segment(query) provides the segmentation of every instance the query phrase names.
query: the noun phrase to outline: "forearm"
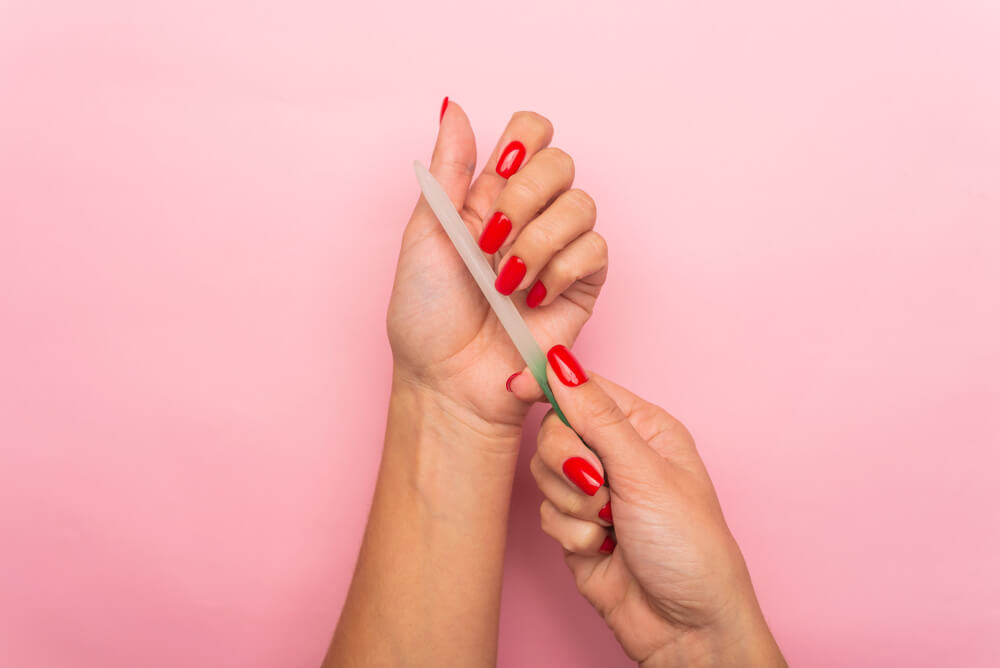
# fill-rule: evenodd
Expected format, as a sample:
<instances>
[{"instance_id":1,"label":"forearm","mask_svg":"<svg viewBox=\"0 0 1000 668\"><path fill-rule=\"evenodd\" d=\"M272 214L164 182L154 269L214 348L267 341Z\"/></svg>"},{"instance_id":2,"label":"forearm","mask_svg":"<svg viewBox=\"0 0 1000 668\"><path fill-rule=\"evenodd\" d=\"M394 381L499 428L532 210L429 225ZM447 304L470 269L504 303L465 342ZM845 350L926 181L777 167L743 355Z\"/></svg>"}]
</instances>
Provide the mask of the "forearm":
<instances>
[{"instance_id":1,"label":"forearm","mask_svg":"<svg viewBox=\"0 0 1000 668\"><path fill-rule=\"evenodd\" d=\"M502 566L509 503L519 434L487 435L475 418L433 391L394 378L382 461L368 524L355 574L327 660L327 666L407 665L478 666L495 664Z\"/></svg>"}]
</instances>

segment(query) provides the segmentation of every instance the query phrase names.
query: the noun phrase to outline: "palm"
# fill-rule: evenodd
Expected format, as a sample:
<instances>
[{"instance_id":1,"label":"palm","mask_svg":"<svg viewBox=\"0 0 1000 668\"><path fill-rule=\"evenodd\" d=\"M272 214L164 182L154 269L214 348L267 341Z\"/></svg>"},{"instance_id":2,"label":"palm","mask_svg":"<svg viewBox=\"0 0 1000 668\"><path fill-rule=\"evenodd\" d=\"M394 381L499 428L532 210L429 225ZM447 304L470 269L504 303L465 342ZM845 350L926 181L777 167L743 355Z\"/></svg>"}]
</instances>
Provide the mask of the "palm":
<instances>
[{"instance_id":1,"label":"palm","mask_svg":"<svg viewBox=\"0 0 1000 668\"><path fill-rule=\"evenodd\" d=\"M742 558L732 559L733 551L740 552L725 526L718 500L689 433L674 419L656 406L633 398L635 403L622 406L639 435L661 456L662 471L646 471L650 478L669 481L669 485L654 486L635 484L626 477L609 474L618 547L610 557L567 554L567 561L576 574L582 595L603 615L623 646L633 658L640 660L657 648L672 643L689 630L705 627L719 620L735 598L741 594L741 573L733 570L732 563L743 564Z\"/></svg>"},{"instance_id":2,"label":"palm","mask_svg":"<svg viewBox=\"0 0 1000 668\"><path fill-rule=\"evenodd\" d=\"M576 555L567 556L585 598L602 614L620 642L633 658L640 660L657 648L670 644L687 631L710 625L725 611L730 594L714 585L717 575L707 570L706 565L714 563L713 554L703 554L689 544L690 539L661 524L622 517L616 506L615 525L619 540L618 549L607 559ZM657 535L640 535L630 534L630 525L646 522L643 526L648 534L650 527L656 527Z\"/></svg>"},{"instance_id":3,"label":"palm","mask_svg":"<svg viewBox=\"0 0 1000 668\"><path fill-rule=\"evenodd\" d=\"M500 389L508 376L525 365L430 208L421 197L405 229L387 321L396 367L473 409L488 424L521 426L528 405ZM441 125L430 169L462 216L472 236L479 238L484 221L507 182L495 172L496 151L479 177L472 181L476 160L475 138L464 110L453 103ZM606 274L606 268L575 282L546 306L528 309L523 292L511 295L542 348L561 343L570 346L589 317ZM516 132L529 132L525 120L538 120L521 116ZM548 139L535 135L536 149L549 143L551 130ZM495 270L500 259L497 253L491 258ZM519 117L515 114L510 129Z\"/></svg>"},{"instance_id":4,"label":"palm","mask_svg":"<svg viewBox=\"0 0 1000 668\"><path fill-rule=\"evenodd\" d=\"M520 424L527 406L504 392L483 392L484 387L500 387L509 374L522 368L524 364L451 242L427 205L420 201L404 233L394 288L387 319L390 339L396 360L430 381L448 388L453 397L471 404L488 421ZM558 342L570 345L590 316L600 288L600 281L578 281L549 306L536 310L526 308L523 293L511 296L543 349ZM462 215L474 237L481 231L483 211L472 210L476 203L486 201L478 195L482 178L472 186Z\"/></svg>"}]
</instances>

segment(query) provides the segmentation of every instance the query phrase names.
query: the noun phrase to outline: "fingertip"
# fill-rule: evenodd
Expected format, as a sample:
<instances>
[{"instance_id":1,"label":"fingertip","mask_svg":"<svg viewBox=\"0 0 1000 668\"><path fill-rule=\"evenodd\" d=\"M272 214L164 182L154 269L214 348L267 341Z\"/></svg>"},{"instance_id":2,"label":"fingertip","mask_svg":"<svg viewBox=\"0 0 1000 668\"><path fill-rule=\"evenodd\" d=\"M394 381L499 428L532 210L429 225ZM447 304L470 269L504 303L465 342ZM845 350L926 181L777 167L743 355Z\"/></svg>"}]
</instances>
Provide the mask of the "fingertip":
<instances>
[{"instance_id":1,"label":"fingertip","mask_svg":"<svg viewBox=\"0 0 1000 668\"><path fill-rule=\"evenodd\" d=\"M508 378L507 385L507 389L516 397L520 400L528 403L532 403L542 401L546 401L546 397L534 377L526 367Z\"/></svg>"},{"instance_id":2,"label":"fingertip","mask_svg":"<svg viewBox=\"0 0 1000 668\"><path fill-rule=\"evenodd\" d=\"M463 120L468 121L468 118L462 106L449 96L445 96L442 100L439 112L439 125L443 125L448 122Z\"/></svg>"},{"instance_id":3,"label":"fingertip","mask_svg":"<svg viewBox=\"0 0 1000 668\"><path fill-rule=\"evenodd\" d=\"M587 382L588 376L582 365L567 347L560 343L551 347L547 354L549 366L555 373L562 385L569 387L577 387Z\"/></svg>"},{"instance_id":4,"label":"fingertip","mask_svg":"<svg viewBox=\"0 0 1000 668\"><path fill-rule=\"evenodd\" d=\"M445 96L442 102L440 110L439 119L439 123L442 122L448 107L449 103L449 97Z\"/></svg>"},{"instance_id":5,"label":"fingertip","mask_svg":"<svg viewBox=\"0 0 1000 668\"><path fill-rule=\"evenodd\" d=\"M565 460L562 465L562 471L566 478L587 495L593 497L603 485L605 480L599 468L603 468L598 460L597 466L586 458L581 456L574 456Z\"/></svg>"},{"instance_id":6,"label":"fingertip","mask_svg":"<svg viewBox=\"0 0 1000 668\"><path fill-rule=\"evenodd\" d=\"M544 300L548 291L541 280L536 280L526 297L526 303L529 308L537 308Z\"/></svg>"}]
</instances>

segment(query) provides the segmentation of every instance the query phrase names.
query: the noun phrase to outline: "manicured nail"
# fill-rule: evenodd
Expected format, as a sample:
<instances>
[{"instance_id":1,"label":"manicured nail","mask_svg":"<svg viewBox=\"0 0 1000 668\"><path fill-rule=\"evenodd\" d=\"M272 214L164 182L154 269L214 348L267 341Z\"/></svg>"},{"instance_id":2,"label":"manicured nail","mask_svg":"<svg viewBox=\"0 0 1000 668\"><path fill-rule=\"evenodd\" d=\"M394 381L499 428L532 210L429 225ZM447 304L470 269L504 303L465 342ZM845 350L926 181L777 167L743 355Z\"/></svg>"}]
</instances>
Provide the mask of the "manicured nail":
<instances>
[{"instance_id":1,"label":"manicured nail","mask_svg":"<svg viewBox=\"0 0 1000 668\"><path fill-rule=\"evenodd\" d=\"M609 500L600 510L598 516L602 519L610 523L613 522L612 518L611 503Z\"/></svg>"},{"instance_id":2,"label":"manicured nail","mask_svg":"<svg viewBox=\"0 0 1000 668\"><path fill-rule=\"evenodd\" d=\"M521 372L520 371L514 373L510 375L506 381L506 388L508 392L512 392L511 383Z\"/></svg>"},{"instance_id":3,"label":"manicured nail","mask_svg":"<svg viewBox=\"0 0 1000 668\"><path fill-rule=\"evenodd\" d=\"M520 142L515 140L509 143L502 152L497 162L496 171L502 178L508 178L514 174L522 164L526 153L524 145Z\"/></svg>"},{"instance_id":4,"label":"manicured nail","mask_svg":"<svg viewBox=\"0 0 1000 668\"><path fill-rule=\"evenodd\" d=\"M548 352L547 357L550 365L564 385L571 387L576 387L586 382L588 378L584 370L580 364L568 349L564 346L560 344L552 347Z\"/></svg>"},{"instance_id":5,"label":"manicured nail","mask_svg":"<svg viewBox=\"0 0 1000 668\"><path fill-rule=\"evenodd\" d=\"M536 281L530 290L526 298L526 303L529 308L536 308L544 299L547 293L545 286L540 281Z\"/></svg>"},{"instance_id":6,"label":"manicured nail","mask_svg":"<svg viewBox=\"0 0 1000 668\"><path fill-rule=\"evenodd\" d=\"M593 496L600 488L603 484L603 478L591 464L586 459L579 457L573 457L565 461L562 468L565 475L576 485L589 496Z\"/></svg>"},{"instance_id":7,"label":"manicured nail","mask_svg":"<svg viewBox=\"0 0 1000 668\"><path fill-rule=\"evenodd\" d=\"M509 234L512 228L512 224L509 218L501 212L497 210L486 224L479 239L479 246L485 253L490 254L495 253L501 246Z\"/></svg>"},{"instance_id":8,"label":"manicured nail","mask_svg":"<svg viewBox=\"0 0 1000 668\"><path fill-rule=\"evenodd\" d=\"M603 542L600 548L600 552L609 554L613 552L616 546L616 542L611 536L607 536Z\"/></svg>"},{"instance_id":9,"label":"manicured nail","mask_svg":"<svg viewBox=\"0 0 1000 668\"><path fill-rule=\"evenodd\" d=\"M442 103L440 113L439 119L439 123L441 122L448 106L449 100L448 96L445 96Z\"/></svg>"},{"instance_id":10,"label":"manicured nail","mask_svg":"<svg viewBox=\"0 0 1000 668\"><path fill-rule=\"evenodd\" d=\"M523 260L517 256L511 256L500 270L495 282L495 287L501 294L510 295L518 286L526 274L526 266Z\"/></svg>"}]
</instances>

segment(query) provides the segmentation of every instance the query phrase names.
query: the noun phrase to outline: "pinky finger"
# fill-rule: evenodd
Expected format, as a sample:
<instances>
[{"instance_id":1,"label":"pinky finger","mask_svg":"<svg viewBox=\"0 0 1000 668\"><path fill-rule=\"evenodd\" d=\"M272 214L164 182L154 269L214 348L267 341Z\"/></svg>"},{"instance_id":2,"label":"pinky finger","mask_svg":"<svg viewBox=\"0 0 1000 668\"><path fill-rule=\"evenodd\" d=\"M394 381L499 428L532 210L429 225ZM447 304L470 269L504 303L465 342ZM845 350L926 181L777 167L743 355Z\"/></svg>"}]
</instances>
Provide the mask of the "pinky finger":
<instances>
[{"instance_id":1,"label":"pinky finger","mask_svg":"<svg viewBox=\"0 0 1000 668\"><path fill-rule=\"evenodd\" d=\"M583 520L562 513L547 499L542 502L540 509L541 527L544 532L561 544L564 549L570 553L588 555L610 554L615 549L615 542L606 529L597 523Z\"/></svg>"},{"instance_id":2,"label":"pinky finger","mask_svg":"<svg viewBox=\"0 0 1000 668\"><path fill-rule=\"evenodd\" d=\"M529 291L527 299L528 306L533 308L550 304L568 289L579 281L590 288L586 291L595 299L605 279L608 265L608 245L604 238L596 231L590 230L578 237L552 257L539 274L538 278Z\"/></svg>"}]
</instances>

